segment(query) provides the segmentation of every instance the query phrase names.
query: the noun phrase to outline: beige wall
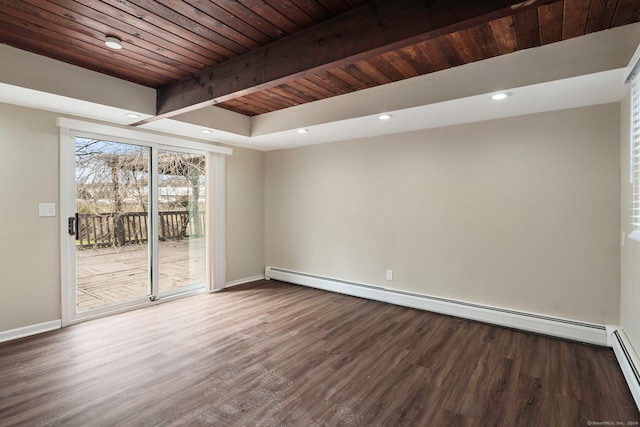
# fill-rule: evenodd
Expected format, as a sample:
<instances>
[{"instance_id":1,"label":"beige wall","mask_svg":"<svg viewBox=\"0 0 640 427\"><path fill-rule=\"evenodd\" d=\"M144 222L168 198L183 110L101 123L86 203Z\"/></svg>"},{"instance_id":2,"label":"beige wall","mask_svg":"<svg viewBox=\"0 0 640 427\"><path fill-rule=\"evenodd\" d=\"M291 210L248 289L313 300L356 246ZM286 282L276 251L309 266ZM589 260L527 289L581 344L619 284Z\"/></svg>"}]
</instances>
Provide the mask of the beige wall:
<instances>
[{"instance_id":1,"label":"beige wall","mask_svg":"<svg viewBox=\"0 0 640 427\"><path fill-rule=\"evenodd\" d=\"M265 156L264 152L236 147L232 147L234 151L233 156L227 156L227 214L227 281L230 282L264 274L265 249L264 240L264 168Z\"/></svg>"},{"instance_id":2,"label":"beige wall","mask_svg":"<svg viewBox=\"0 0 640 427\"><path fill-rule=\"evenodd\" d=\"M622 102L620 107L621 113L620 151L621 171L621 221L622 235L625 236L621 250L621 281L620 304L620 323L625 333L633 345L636 354L640 354L640 311L637 304L640 300L640 243L625 237L633 230L630 222L632 186L629 179L630 121L630 99L628 95Z\"/></svg>"},{"instance_id":3,"label":"beige wall","mask_svg":"<svg viewBox=\"0 0 640 427\"><path fill-rule=\"evenodd\" d=\"M638 270L630 260L638 256L640 244L627 242L622 253L622 292L619 288L619 140L623 140L622 164L625 168L625 121L621 124L618 103L389 136L264 153L235 147L227 162L227 216L228 282L261 274L267 251L267 264L381 286L581 320L613 324L619 323L619 297L622 293L622 323L637 349L640 342L639 320L629 301L638 301ZM0 172L2 179L0 222L0 243L1 288L0 331L60 318L59 239L58 218L38 218L38 202L58 202L58 131L53 113L0 104ZM384 281L384 269L394 269L394 282Z\"/></svg>"},{"instance_id":4,"label":"beige wall","mask_svg":"<svg viewBox=\"0 0 640 427\"><path fill-rule=\"evenodd\" d=\"M266 164L266 225L267 265L419 293L597 323L618 324L619 312L619 105L610 104L395 135L269 152ZM385 281L385 269L394 269L394 282Z\"/></svg>"},{"instance_id":5,"label":"beige wall","mask_svg":"<svg viewBox=\"0 0 640 427\"><path fill-rule=\"evenodd\" d=\"M60 319L60 279L59 218L38 218L38 202L55 202L58 209L59 131L55 124L57 114L0 103L0 199L2 203L0 214L0 332L37 323ZM232 281L262 274L264 266L264 210L263 205L264 153L252 150L234 147L234 155L227 157L227 253L228 264L227 280Z\"/></svg>"},{"instance_id":6,"label":"beige wall","mask_svg":"<svg viewBox=\"0 0 640 427\"><path fill-rule=\"evenodd\" d=\"M58 217L38 218L38 204L44 202L55 203L58 209L58 132L53 115L42 111L32 110L0 104L0 223L0 331L60 319L60 283L59 234Z\"/></svg>"}]
</instances>

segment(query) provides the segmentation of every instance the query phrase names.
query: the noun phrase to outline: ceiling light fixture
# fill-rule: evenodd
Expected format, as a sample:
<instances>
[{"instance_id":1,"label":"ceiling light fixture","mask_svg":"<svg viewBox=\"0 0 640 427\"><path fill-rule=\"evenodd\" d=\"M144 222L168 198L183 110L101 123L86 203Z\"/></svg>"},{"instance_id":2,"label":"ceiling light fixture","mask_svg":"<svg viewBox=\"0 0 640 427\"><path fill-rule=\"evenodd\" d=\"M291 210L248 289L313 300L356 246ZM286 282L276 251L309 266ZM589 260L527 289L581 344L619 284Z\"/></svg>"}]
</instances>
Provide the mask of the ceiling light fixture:
<instances>
[{"instance_id":1,"label":"ceiling light fixture","mask_svg":"<svg viewBox=\"0 0 640 427\"><path fill-rule=\"evenodd\" d=\"M309 132L309 130L307 129L299 129L296 131L300 134L304 134Z\"/></svg>"},{"instance_id":2,"label":"ceiling light fixture","mask_svg":"<svg viewBox=\"0 0 640 427\"><path fill-rule=\"evenodd\" d=\"M202 131L201 129L201 133L205 134L209 134L213 132L212 131L207 129L203 129Z\"/></svg>"},{"instance_id":3,"label":"ceiling light fixture","mask_svg":"<svg viewBox=\"0 0 640 427\"><path fill-rule=\"evenodd\" d=\"M125 114L126 117L136 119L141 117L140 115L132 113L127 113L129 114Z\"/></svg>"},{"instance_id":4,"label":"ceiling light fixture","mask_svg":"<svg viewBox=\"0 0 640 427\"><path fill-rule=\"evenodd\" d=\"M121 40L116 37L111 36L107 36L105 40L105 45L110 48L113 49L117 50L122 49L122 45Z\"/></svg>"},{"instance_id":5,"label":"ceiling light fixture","mask_svg":"<svg viewBox=\"0 0 640 427\"><path fill-rule=\"evenodd\" d=\"M379 120L384 120L382 121L388 120L392 118L392 115L390 114L385 113L378 116Z\"/></svg>"},{"instance_id":6,"label":"ceiling light fixture","mask_svg":"<svg viewBox=\"0 0 640 427\"><path fill-rule=\"evenodd\" d=\"M492 95L491 99L494 100L503 100L512 95L511 94L510 92L501 92L493 95Z\"/></svg>"}]
</instances>

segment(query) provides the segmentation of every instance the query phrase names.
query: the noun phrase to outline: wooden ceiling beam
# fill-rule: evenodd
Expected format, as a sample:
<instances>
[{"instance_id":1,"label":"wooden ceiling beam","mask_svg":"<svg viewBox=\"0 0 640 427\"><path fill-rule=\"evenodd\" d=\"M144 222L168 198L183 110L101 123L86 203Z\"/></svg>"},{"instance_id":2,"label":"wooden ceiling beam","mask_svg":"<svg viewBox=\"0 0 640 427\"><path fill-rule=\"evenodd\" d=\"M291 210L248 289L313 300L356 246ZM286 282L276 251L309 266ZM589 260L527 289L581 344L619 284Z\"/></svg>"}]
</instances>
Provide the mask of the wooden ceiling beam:
<instances>
[{"instance_id":1,"label":"wooden ceiling beam","mask_svg":"<svg viewBox=\"0 0 640 427\"><path fill-rule=\"evenodd\" d=\"M133 125L137 125L223 102L261 90L274 87L305 76L315 74L371 57L384 52L404 47L458 31L546 4L554 0L393 0L374 0L362 6L252 51L224 62L180 81L163 86L157 90L157 116Z\"/></svg>"}]
</instances>

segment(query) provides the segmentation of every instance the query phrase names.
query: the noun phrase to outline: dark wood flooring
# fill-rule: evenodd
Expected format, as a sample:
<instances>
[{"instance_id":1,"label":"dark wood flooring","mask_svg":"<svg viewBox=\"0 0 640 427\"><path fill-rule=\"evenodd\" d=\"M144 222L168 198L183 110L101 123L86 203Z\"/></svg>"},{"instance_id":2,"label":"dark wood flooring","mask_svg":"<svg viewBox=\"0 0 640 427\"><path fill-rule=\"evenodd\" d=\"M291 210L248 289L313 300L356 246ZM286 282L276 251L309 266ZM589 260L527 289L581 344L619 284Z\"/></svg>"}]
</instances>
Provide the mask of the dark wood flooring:
<instances>
[{"instance_id":1,"label":"dark wood flooring","mask_svg":"<svg viewBox=\"0 0 640 427\"><path fill-rule=\"evenodd\" d=\"M0 344L0 426L447 426L587 426L589 422L638 422L640 416L611 350L529 334L401 307L272 281L262 281L212 294L201 295L85 323L38 336Z\"/></svg>"}]
</instances>

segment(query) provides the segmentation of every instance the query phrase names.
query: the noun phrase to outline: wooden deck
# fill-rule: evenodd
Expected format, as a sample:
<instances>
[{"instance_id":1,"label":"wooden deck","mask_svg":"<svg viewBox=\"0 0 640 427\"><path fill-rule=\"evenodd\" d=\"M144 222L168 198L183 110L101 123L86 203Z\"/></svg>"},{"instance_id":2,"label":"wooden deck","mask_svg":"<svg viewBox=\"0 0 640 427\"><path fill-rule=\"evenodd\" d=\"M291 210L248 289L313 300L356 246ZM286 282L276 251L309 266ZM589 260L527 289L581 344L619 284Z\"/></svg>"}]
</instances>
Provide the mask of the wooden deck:
<instances>
[{"instance_id":1,"label":"wooden deck","mask_svg":"<svg viewBox=\"0 0 640 427\"><path fill-rule=\"evenodd\" d=\"M122 247L78 249L77 254L77 309L83 311L116 303L123 302L145 297L149 293L148 266L148 251L146 245L131 245ZM204 238L190 238L180 240L160 242L159 247L160 259L159 278L161 293L197 283L203 283L205 267L204 256ZM189 247L197 256L189 257Z\"/></svg>"}]
</instances>

